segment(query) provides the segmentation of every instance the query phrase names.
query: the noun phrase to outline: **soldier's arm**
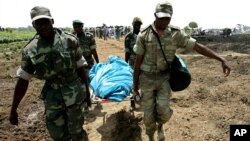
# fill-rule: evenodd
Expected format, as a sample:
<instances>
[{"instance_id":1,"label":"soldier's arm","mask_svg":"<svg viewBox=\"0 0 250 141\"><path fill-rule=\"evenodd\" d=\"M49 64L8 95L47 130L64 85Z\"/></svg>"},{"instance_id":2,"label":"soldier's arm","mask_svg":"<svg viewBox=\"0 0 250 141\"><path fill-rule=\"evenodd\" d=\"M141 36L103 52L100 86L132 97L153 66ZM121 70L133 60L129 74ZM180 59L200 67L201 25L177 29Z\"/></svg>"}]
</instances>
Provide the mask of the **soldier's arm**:
<instances>
[{"instance_id":1,"label":"soldier's arm","mask_svg":"<svg viewBox=\"0 0 250 141\"><path fill-rule=\"evenodd\" d=\"M82 55L82 51L76 42L75 58L76 62L76 67L77 65L76 71L78 75L81 79L82 83L84 83L86 88L87 99L87 103L90 108L91 105L90 94L89 87L89 83L87 77L88 77L84 68L84 65L86 62L85 58Z\"/></svg>"},{"instance_id":2,"label":"soldier's arm","mask_svg":"<svg viewBox=\"0 0 250 141\"><path fill-rule=\"evenodd\" d=\"M222 64L223 72L227 77L230 73L230 69L231 70L229 66L227 65L227 61L222 57L220 56L215 52L204 45L199 43L196 43L194 47L193 48L194 50L203 55L207 57L215 59L221 62Z\"/></svg>"},{"instance_id":3,"label":"soldier's arm","mask_svg":"<svg viewBox=\"0 0 250 141\"><path fill-rule=\"evenodd\" d=\"M17 77L18 77L17 82L15 86L14 93L10 115L9 119L10 123L14 125L18 125L18 118L17 109L21 101L26 93L29 84L29 80L34 77L33 72L34 72L34 68L30 59L26 52L25 48L22 52L21 65L18 69L16 73Z\"/></svg>"},{"instance_id":4,"label":"soldier's arm","mask_svg":"<svg viewBox=\"0 0 250 141\"><path fill-rule=\"evenodd\" d=\"M132 53L125 52L125 61L128 62L129 58L131 54Z\"/></svg>"},{"instance_id":5,"label":"soldier's arm","mask_svg":"<svg viewBox=\"0 0 250 141\"><path fill-rule=\"evenodd\" d=\"M98 55L96 49L92 49L91 51L95 59L96 63L99 63L99 60Z\"/></svg>"},{"instance_id":6,"label":"soldier's arm","mask_svg":"<svg viewBox=\"0 0 250 141\"><path fill-rule=\"evenodd\" d=\"M140 70L141 72L140 67L142 63L143 57L143 55L136 55L136 58L134 66L133 82L134 87L133 90L133 91L137 93L138 93L139 85L139 80Z\"/></svg>"},{"instance_id":7,"label":"soldier's arm","mask_svg":"<svg viewBox=\"0 0 250 141\"><path fill-rule=\"evenodd\" d=\"M133 50L136 54L136 57L134 66L133 83L134 87L133 89L134 93L133 96L135 96L139 94L138 90L139 88L139 76L141 72L141 71L140 67L143 61L145 52L145 45L144 47L145 37L141 34L140 33L137 37L136 42L135 46L134 44Z\"/></svg>"},{"instance_id":8,"label":"soldier's arm","mask_svg":"<svg viewBox=\"0 0 250 141\"><path fill-rule=\"evenodd\" d=\"M26 92L28 87L29 81L22 78L18 78L15 88L14 93L12 105L11 109L10 114L9 120L11 124L16 125L18 125L18 118L17 109L19 104L24 96Z\"/></svg>"},{"instance_id":9,"label":"soldier's arm","mask_svg":"<svg viewBox=\"0 0 250 141\"><path fill-rule=\"evenodd\" d=\"M129 54L129 42L128 44L129 40L128 37L129 33L125 38L124 47L125 45L125 61L128 63L129 58L131 54L130 52Z\"/></svg>"},{"instance_id":10,"label":"soldier's arm","mask_svg":"<svg viewBox=\"0 0 250 141\"><path fill-rule=\"evenodd\" d=\"M76 70L78 74L82 81L82 83L84 83L86 88L87 100L86 98L88 106L90 107L91 105L90 93L89 88L89 83L87 77L86 72L83 66L81 67Z\"/></svg>"},{"instance_id":11,"label":"soldier's arm","mask_svg":"<svg viewBox=\"0 0 250 141\"><path fill-rule=\"evenodd\" d=\"M90 40L90 46L91 52L97 64L98 62L99 64L99 60L98 55L96 49L96 42L92 34L91 33Z\"/></svg>"}]
</instances>

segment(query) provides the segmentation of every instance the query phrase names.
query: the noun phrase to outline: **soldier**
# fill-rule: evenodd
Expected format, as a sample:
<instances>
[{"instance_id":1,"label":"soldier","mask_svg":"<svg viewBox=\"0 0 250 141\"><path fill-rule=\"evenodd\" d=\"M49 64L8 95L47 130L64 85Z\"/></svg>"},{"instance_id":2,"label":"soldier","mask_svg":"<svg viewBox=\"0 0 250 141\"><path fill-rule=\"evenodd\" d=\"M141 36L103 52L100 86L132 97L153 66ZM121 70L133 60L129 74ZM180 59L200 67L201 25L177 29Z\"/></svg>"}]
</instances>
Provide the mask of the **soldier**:
<instances>
[{"instance_id":1,"label":"soldier","mask_svg":"<svg viewBox=\"0 0 250 141\"><path fill-rule=\"evenodd\" d=\"M94 64L94 60L95 58L95 62L98 63L99 63L99 60L98 55L96 49L96 42L94 37L92 33L83 31L83 27L84 23L82 21L78 20L74 20L73 23L74 33L78 38L78 42L81 49L82 49L83 55L87 62L87 66L85 66L86 73L88 74L89 70L91 69ZM92 58L94 57L94 59Z\"/></svg>"},{"instance_id":2,"label":"soldier","mask_svg":"<svg viewBox=\"0 0 250 141\"><path fill-rule=\"evenodd\" d=\"M146 133L148 136L150 141L154 141L154 134L157 129L158 135L158 141L164 141L165 139L163 124L167 122L170 118L173 112L170 107L171 87L170 89L169 78L170 78L168 69L168 65L164 59L162 51L159 43L157 37L158 35L165 55L167 59L170 63L173 61L175 54L177 48L184 48L188 50L192 49L203 55L217 60L221 63L223 71L227 77L230 73L230 68L227 64L226 60L207 47L201 44L178 28L173 26L169 25L173 12L171 3L167 2L157 3L154 15L155 15L155 19L153 23L142 31L138 36L133 50L135 51L136 55L134 70L134 86L133 90L134 92L134 96L139 95L138 89L140 88L141 100L141 104L144 114L144 122L146 129Z\"/></svg>"},{"instance_id":3,"label":"soldier","mask_svg":"<svg viewBox=\"0 0 250 141\"><path fill-rule=\"evenodd\" d=\"M77 42L77 38L73 35L62 31L53 27L54 20L51 15L50 10L45 7L37 6L31 9L31 16L32 24L37 33L31 41L23 48L22 55L22 62L17 71L17 75L18 79L14 91L14 96L9 119L11 124L18 125L18 118L17 109L19 104L26 92L31 78L37 78L45 81L40 97L44 100L46 121L47 128L51 137L56 141L87 141L88 137L86 132L83 128L84 119L82 110L83 106L83 100L86 94L89 95L88 84L86 74L83 65L85 61ZM82 88L84 82L86 88Z\"/></svg>"},{"instance_id":4,"label":"soldier","mask_svg":"<svg viewBox=\"0 0 250 141\"><path fill-rule=\"evenodd\" d=\"M133 28L133 31L128 34L127 35L125 38L125 61L132 67L130 68L134 68L134 64L136 56L136 55L133 50L133 48L135 44L138 33L139 34L142 23L141 19L139 17L135 17L133 20L132 24ZM131 105L130 109L132 112L135 108L135 104L133 98L131 100Z\"/></svg>"}]
</instances>

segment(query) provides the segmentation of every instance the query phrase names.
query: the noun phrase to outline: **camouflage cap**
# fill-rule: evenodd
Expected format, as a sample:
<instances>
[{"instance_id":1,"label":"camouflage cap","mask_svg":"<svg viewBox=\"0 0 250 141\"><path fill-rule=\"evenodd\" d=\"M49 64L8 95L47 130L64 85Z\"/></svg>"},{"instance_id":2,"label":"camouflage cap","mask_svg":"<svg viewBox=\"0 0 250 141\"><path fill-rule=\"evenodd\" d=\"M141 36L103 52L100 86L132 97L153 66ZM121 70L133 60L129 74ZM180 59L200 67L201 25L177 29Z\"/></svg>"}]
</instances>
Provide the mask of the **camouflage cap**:
<instances>
[{"instance_id":1,"label":"camouflage cap","mask_svg":"<svg viewBox=\"0 0 250 141\"><path fill-rule=\"evenodd\" d=\"M140 18L139 17L135 17L133 20L132 24L134 25L134 23L139 23L143 24Z\"/></svg>"},{"instance_id":2,"label":"camouflage cap","mask_svg":"<svg viewBox=\"0 0 250 141\"><path fill-rule=\"evenodd\" d=\"M52 17L49 9L45 7L39 6L35 6L37 7L32 8L30 13L32 21L32 22L34 21L42 18L53 19Z\"/></svg>"},{"instance_id":3,"label":"camouflage cap","mask_svg":"<svg viewBox=\"0 0 250 141\"><path fill-rule=\"evenodd\" d=\"M173 13L172 4L166 1L164 2L158 3L155 10L155 13L158 18L169 17L171 17Z\"/></svg>"},{"instance_id":4,"label":"camouflage cap","mask_svg":"<svg viewBox=\"0 0 250 141\"><path fill-rule=\"evenodd\" d=\"M73 25L76 24L84 24L81 20L75 19L77 20L73 20Z\"/></svg>"}]
</instances>

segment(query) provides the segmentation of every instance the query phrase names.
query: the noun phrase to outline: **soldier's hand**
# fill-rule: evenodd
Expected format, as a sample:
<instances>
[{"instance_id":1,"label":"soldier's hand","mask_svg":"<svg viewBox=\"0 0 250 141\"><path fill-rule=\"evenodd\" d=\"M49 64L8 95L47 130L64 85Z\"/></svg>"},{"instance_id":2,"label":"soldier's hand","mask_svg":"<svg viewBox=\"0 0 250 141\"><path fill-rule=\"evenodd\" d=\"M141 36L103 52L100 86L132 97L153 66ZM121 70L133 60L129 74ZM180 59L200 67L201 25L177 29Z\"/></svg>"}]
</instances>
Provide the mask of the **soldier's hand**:
<instances>
[{"instance_id":1,"label":"soldier's hand","mask_svg":"<svg viewBox=\"0 0 250 141\"><path fill-rule=\"evenodd\" d=\"M226 61L223 61L222 63L223 73L226 75L224 76L228 76L230 74L231 68L228 66Z\"/></svg>"},{"instance_id":2,"label":"soldier's hand","mask_svg":"<svg viewBox=\"0 0 250 141\"><path fill-rule=\"evenodd\" d=\"M86 93L87 93L86 102L88 107L91 107L92 102L91 104L91 98L89 90L87 90Z\"/></svg>"},{"instance_id":3,"label":"soldier's hand","mask_svg":"<svg viewBox=\"0 0 250 141\"><path fill-rule=\"evenodd\" d=\"M136 96L139 95L139 91L138 90L134 90L133 93L133 97L132 95L133 99L136 99Z\"/></svg>"},{"instance_id":4,"label":"soldier's hand","mask_svg":"<svg viewBox=\"0 0 250 141\"><path fill-rule=\"evenodd\" d=\"M18 125L18 115L16 111L11 111L10 114L9 120L12 125Z\"/></svg>"}]
</instances>

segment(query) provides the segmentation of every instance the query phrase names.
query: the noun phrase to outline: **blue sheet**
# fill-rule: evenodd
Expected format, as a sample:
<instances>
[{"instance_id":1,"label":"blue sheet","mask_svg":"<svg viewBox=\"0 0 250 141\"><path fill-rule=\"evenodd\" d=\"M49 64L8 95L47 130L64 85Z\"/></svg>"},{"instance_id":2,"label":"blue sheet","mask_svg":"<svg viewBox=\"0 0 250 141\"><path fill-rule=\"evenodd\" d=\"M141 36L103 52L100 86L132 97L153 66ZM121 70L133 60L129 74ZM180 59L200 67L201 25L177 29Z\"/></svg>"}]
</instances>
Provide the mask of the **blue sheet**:
<instances>
[{"instance_id":1,"label":"blue sheet","mask_svg":"<svg viewBox=\"0 0 250 141\"><path fill-rule=\"evenodd\" d=\"M132 88L133 82L133 71L131 67L121 58L117 56L111 55L108 58L108 62L106 63L98 63L93 66L89 72L89 76L91 81L90 86L93 91L95 95L101 98L107 99L112 101L119 102L123 101L128 95L129 97Z\"/></svg>"}]
</instances>

